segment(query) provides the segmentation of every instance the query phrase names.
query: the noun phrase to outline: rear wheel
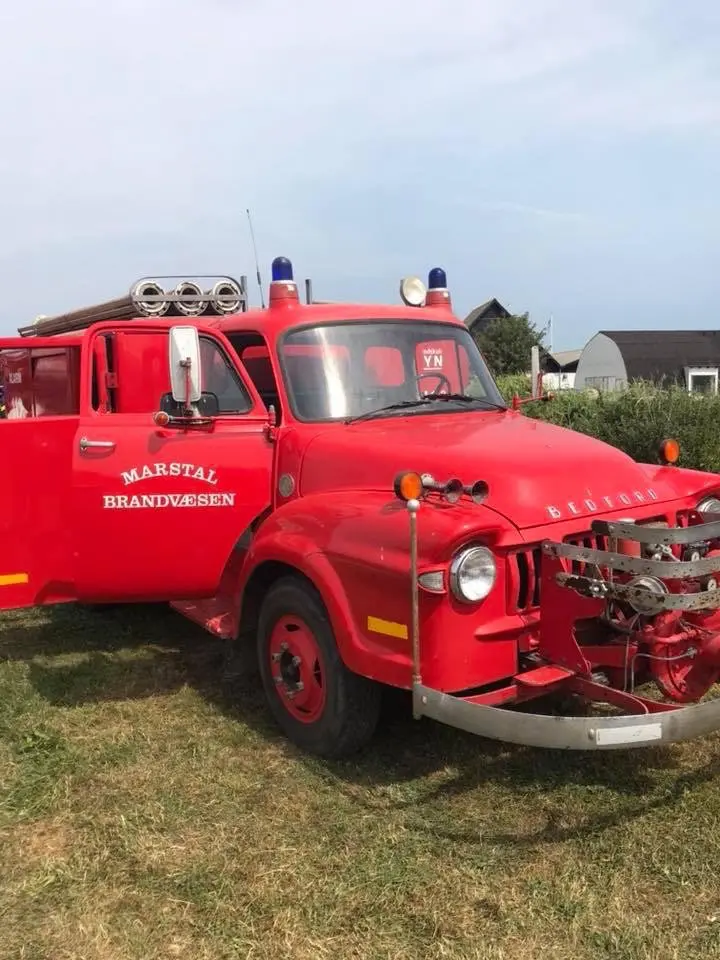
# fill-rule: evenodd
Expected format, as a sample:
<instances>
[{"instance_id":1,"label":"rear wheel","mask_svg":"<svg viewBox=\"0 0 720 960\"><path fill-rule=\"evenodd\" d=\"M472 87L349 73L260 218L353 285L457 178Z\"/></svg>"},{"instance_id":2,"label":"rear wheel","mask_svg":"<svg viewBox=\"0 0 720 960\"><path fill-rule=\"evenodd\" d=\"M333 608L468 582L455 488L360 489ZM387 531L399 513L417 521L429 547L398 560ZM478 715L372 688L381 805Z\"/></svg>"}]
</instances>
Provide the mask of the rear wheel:
<instances>
[{"instance_id":1,"label":"rear wheel","mask_svg":"<svg viewBox=\"0 0 720 960\"><path fill-rule=\"evenodd\" d=\"M264 688L273 716L289 740L308 752L328 758L339 758L356 752L370 740L376 728L380 709L381 691L378 685L348 670L342 662L326 611L315 590L298 578L290 577L278 581L268 591L261 610L258 633L258 660Z\"/></svg>"}]
</instances>

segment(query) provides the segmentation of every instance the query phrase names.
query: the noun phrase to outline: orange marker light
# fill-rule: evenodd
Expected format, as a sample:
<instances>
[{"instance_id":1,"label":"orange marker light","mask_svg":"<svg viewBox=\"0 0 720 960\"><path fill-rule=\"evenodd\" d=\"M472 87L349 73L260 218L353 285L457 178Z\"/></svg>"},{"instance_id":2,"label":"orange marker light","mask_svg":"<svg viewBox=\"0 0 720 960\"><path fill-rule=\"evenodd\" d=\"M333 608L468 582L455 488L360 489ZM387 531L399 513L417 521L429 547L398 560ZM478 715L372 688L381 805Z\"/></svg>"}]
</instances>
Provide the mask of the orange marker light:
<instances>
[{"instance_id":1,"label":"orange marker light","mask_svg":"<svg viewBox=\"0 0 720 960\"><path fill-rule=\"evenodd\" d=\"M163 427L167 425L170 420L170 416L164 411L159 411L154 414L153 419L156 426Z\"/></svg>"},{"instance_id":2,"label":"orange marker light","mask_svg":"<svg viewBox=\"0 0 720 960\"><path fill-rule=\"evenodd\" d=\"M667 464L672 464L676 463L680 455L680 447L678 441L674 439L666 439L661 442L659 450L659 457L662 463Z\"/></svg>"},{"instance_id":3,"label":"orange marker light","mask_svg":"<svg viewBox=\"0 0 720 960\"><path fill-rule=\"evenodd\" d=\"M423 493L423 484L420 474L413 472L404 472L397 475L394 482L394 490L396 497L407 502L412 499L419 499Z\"/></svg>"}]
</instances>

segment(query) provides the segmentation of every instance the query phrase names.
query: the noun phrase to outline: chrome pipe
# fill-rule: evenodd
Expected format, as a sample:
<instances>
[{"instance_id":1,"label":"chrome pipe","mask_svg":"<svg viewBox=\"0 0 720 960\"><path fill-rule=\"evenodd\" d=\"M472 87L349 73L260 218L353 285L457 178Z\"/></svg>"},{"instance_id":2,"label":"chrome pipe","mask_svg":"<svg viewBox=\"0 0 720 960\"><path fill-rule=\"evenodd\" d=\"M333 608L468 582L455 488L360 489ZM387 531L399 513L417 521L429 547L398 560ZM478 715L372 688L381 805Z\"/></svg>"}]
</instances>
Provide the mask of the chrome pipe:
<instances>
[{"instance_id":1,"label":"chrome pipe","mask_svg":"<svg viewBox=\"0 0 720 960\"><path fill-rule=\"evenodd\" d=\"M213 308L220 314L226 315L236 313L240 311L243 298L243 292L237 284L230 280L220 280L208 292Z\"/></svg>"},{"instance_id":2,"label":"chrome pipe","mask_svg":"<svg viewBox=\"0 0 720 960\"><path fill-rule=\"evenodd\" d=\"M204 294L202 289L198 284L187 280L179 282L175 289L176 299L176 307L178 312L186 316L199 316L205 311L208 301Z\"/></svg>"},{"instance_id":3,"label":"chrome pipe","mask_svg":"<svg viewBox=\"0 0 720 960\"><path fill-rule=\"evenodd\" d=\"M147 316L164 316L168 311L171 303L165 299L167 293L160 285L153 281L146 280L136 284L132 291L132 299L142 313Z\"/></svg>"}]
</instances>

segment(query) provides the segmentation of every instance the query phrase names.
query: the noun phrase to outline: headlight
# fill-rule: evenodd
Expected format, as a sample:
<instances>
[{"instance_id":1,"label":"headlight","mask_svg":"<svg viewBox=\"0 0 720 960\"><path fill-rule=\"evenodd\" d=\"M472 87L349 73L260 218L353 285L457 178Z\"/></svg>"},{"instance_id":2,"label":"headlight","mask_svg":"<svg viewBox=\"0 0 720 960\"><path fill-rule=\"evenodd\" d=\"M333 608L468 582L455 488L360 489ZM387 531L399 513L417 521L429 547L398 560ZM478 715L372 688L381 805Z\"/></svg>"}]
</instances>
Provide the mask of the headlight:
<instances>
[{"instance_id":1,"label":"headlight","mask_svg":"<svg viewBox=\"0 0 720 960\"><path fill-rule=\"evenodd\" d=\"M492 552L487 547L472 547L459 552L452 561L450 568L450 585L452 592L457 599L469 603L475 603L480 601L488 595L494 585L496 577L496 563Z\"/></svg>"},{"instance_id":2,"label":"headlight","mask_svg":"<svg viewBox=\"0 0 720 960\"><path fill-rule=\"evenodd\" d=\"M720 513L720 498L714 497L711 496L703 499L697 505L696 510L701 513L712 513L710 514Z\"/></svg>"}]
</instances>

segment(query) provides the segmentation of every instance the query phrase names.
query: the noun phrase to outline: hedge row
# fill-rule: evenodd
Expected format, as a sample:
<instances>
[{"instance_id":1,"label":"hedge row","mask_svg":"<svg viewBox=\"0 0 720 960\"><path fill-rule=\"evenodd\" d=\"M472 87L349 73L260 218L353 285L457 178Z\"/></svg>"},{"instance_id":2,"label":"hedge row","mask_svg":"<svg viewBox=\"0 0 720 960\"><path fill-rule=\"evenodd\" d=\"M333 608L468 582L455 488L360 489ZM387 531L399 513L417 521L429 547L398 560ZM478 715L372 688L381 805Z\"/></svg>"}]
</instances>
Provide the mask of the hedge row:
<instances>
[{"instance_id":1,"label":"hedge row","mask_svg":"<svg viewBox=\"0 0 720 960\"><path fill-rule=\"evenodd\" d=\"M681 388L661 389L648 383L638 382L623 391L610 393L558 391L552 401L527 403L522 409L527 415L566 427L598 438L624 451L638 461L657 462L657 446L663 438L672 437L679 441L681 449L680 466L720 473L720 395L692 395ZM530 395L530 381L527 376L498 378L498 386L508 401L516 391L522 398Z\"/></svg>"}]
</instances>

